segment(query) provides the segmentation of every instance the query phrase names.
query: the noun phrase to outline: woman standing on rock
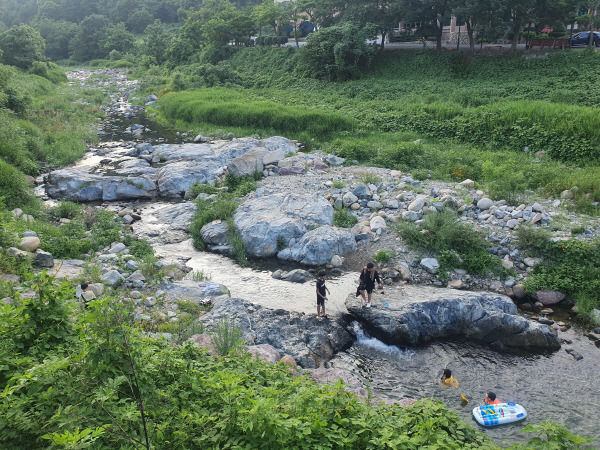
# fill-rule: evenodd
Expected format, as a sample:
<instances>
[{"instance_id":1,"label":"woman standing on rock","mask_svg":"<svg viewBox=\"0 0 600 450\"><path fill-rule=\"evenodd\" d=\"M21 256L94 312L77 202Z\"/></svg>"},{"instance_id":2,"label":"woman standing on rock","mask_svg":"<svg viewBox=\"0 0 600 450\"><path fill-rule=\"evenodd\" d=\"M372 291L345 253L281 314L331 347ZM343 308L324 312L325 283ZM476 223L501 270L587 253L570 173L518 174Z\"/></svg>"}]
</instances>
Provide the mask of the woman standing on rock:
<instances>
[{"instance_id":1,"label":"woman standing on rock","mask_svg":"<svg viewBox=\"0 0 600 450\"><path fill-rule=\"evenodd\" d=\"M359 290L361 297L361 303L364 308L366 302L366 307L371 307L371 301L372 293L375 287L375 282L377 281L379 290L382 288L381 280L378 273L374 268L374 264L370 262L362 270L359 278ZM365 297L365 290L367 295Z\"/></svg>"}]
</instances>

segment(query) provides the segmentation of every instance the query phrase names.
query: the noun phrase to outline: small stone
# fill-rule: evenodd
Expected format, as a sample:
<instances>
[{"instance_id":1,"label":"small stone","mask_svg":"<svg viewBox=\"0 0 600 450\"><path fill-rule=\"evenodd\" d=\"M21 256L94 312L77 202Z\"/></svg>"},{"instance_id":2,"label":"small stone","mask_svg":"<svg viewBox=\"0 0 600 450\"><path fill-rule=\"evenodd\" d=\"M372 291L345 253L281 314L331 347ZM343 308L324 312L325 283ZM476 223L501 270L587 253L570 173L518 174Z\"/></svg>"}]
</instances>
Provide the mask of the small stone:
<instances>
[{"instance_id":1,"label":"small stone","mask_svg":"<svg viewBox=\"0 0 600 450\"><path fill-rule=\"evenodd\" d=\"M453 289L462 289L464 286L464 284L462 280L454 280L449 282L447 287Z\"/></svg>"},{"instance_id":2,"label":"small stone","mask_svg":"<svg viewBox=\"0 0 600 450\"><path fill-rule=\"evenodd\" d=\"M297 364L293 357L289 355L284 355L280 360L280 362L282 362L285 364L295 368L297 367Z\"/></svg>"},{"instance_id":3,"label":"small stone","mask_svg":"<svg viewBox=\"0 0 600 450\"><path fill-rule=\"evenodd\" d=\"M135 290L134 290L129 293L131 294L129 294L132 299L139 299L143 296L142 295L139 291Z\"/></svg>"},{"instance_id":4,"label":"small stone","mask_svg":"<svg viewBox=\"0 0 600 450\"><path fill-rule=\"evenodd\" d=\"M481 210L488 210L494 203L491 199L487 198L481 198L477 203L477 207Z\"/></svg>"}]
</instances>

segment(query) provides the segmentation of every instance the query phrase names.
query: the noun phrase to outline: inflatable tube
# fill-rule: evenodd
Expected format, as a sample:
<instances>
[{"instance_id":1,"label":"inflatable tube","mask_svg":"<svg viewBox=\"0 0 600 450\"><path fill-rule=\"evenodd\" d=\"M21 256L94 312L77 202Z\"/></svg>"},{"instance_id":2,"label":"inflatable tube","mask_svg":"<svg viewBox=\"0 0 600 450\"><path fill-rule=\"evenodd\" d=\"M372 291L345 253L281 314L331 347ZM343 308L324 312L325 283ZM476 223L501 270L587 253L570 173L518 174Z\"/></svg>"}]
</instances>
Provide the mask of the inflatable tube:
<instances>
[{"instance_id":1,"label":"inflatable tube","mask_svg":"<svg viewBox=\"0 0 600 450\"><path fill-rule=\"evenodd\" d=\"M527 417L527 412L522 406L513 402L510 402L493 405L487 405L475 407L473 410L473 416L478 423L483 426L492 426L505 424L520 421Z\"/></svg>"}]
</instances>

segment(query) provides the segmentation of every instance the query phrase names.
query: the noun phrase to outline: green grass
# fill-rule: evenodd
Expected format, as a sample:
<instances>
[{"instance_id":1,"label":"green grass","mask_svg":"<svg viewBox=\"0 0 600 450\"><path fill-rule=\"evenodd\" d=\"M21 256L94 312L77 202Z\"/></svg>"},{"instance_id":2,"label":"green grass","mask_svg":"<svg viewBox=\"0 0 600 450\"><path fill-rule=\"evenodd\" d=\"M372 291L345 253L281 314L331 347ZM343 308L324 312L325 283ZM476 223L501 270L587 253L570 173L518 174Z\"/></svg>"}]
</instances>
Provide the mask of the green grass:
<instances>
[{"instance_id":1,"label":"green grass","mask_svg":"<svg viewBox=\"0 0 600 450\"><path fill-rule=\"evenodd\" d=\"M361 79L342 83L333 83L303 78L295 74L296 56L287 49L247 49L236 54L226 65L236 73L236 87L228 90L219 87L167 94L160 99L162 120L199 131L268 136L278 134L302 140L309 148L319 148L362 163L414 172L419 179L431 174L432 178L450 181L471 178L490 190L494 198L516 201L525 190L538 190L545 195L555 195L575 185L580 187L572 206L585 213L598 214L598 208L591 204L600 200L600 118L595 109L600 102L600 83L589 83L600 74L600 55L584 56L578 52L556 52L545 59L525 60L519 55L480 56L474 57L425 51L387 52L377 60L372 70ZM192 78L193 70L178 68L183 75ZM297 126L286 121L291 117L301 118ZM159 86L169 80L152 75ZM547 156L537 157L536 151L545 151ZM412 144L419 137L423 144ZM312 127L311 121L322 122Z\"/></svg>"}]
</instances>

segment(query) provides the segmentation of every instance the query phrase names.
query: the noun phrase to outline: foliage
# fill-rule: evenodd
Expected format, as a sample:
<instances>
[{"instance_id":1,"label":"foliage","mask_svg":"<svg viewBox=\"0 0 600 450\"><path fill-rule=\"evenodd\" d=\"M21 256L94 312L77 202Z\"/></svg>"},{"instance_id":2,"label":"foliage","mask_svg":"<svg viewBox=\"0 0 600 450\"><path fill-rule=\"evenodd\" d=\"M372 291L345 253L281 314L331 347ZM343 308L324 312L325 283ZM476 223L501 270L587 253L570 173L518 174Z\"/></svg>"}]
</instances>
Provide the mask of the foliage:
<instances>
[{"instance_id":1,"label":"foliage","mask_svg":"<svg viewBox=\"0 0 600 450\"><path fill-rule=\"evenodd\" d=\"M204 122L219 126L229 126L244 127L249 135L256 134L285 134L291 136L310 135L320 138L328 135L334 130L351 130L353 125L352 121L338 114L321 111L317 109L301 109L285 106L268 101L255 101L251 102L243 101L235 91L216 88L209 90L198 90L191 92L168 94L159 99L160 113L170 120L177 120L189 124Z\"/></svg>"},{"instance_id":2,"label":"foliage","mask_svg":"<svg viewBox=\"0 0 600 450\"><path fill-rule=\"evenodd\" d=\"M473 274L485 274L490 271L502 274L500 260L488 252L488 246L481 233L461 222L456 218L455 214L449 211L440 212L427 214L420 225L416 225L412 222L400 222L398 226L398 232L409 247L439 254L440 263L440 271L444 272L456 268L462 268Z\"/></svg>"},{"instance_id":3,"label":"foliage","mask_svg":"<svg viewBox=\"0 0 600 450\"><path fill-rule=\"evenodd\" d=\"M32 188L25 176L14 167L0 159L0 199L3 199L7 208L12 209L17 208L21 208L34 202Z\"/></svg>"},{"instance_id":4,"label":"foliage","mask_svg":"<svg viewBox=\"0 0 600 450\"><path fill-rule=\"evenodd\" d=\"M534 433L538 435L531 439L524 445L516 445L511 447L511 449L519 450L522 449L552 449L561 450L585 448L595 439L576 435L570 431L563 425L550 422L542 422L538 424L530 424L522 429L523 432Z\"/></svg>"},{"instance_id":5,"label":"foliage","mask_svg":"<svg viewBox=\"0 0 600 450\"><path fill-rule=\"evenodd\" d=\"M525 280L524 284L526 291L531 294L538 290L557 290L576 300L580 310L580 314L588 315L592 309L600 307L600 241L588 242L578 240L573 238L566 241L548 242L543 245L529 246L543 257L543 262L533 267L530 277Z\"/></svg>"},{"instance_id":6,"label":"foliage","mask_svg":"<svg viewBox=\"0 0 600 450\"><path fill-rule=\"evenodd\" d=\"M389 262L394 254L394 252L389 250L380 250L374 255L373 259L378 262L384 264Z\"/></svg>"},{"instance_id":7,"label":"foliage","mask_svg":"<svg viewBox=\"0 0 600 450\"><path fill-rule=\"evenodd\" d=\"M343 81L359 77L362 71L369 67L375 52L374 48L364 43L369 36L365 29L361 29L358 25L348 22L339 25L323 28L317 33L309 35L307 39L307 45L301 49L301 70L307 75L322 79L333 81Z\"/></svg>"},{"instance_id":8,"label":"foliage","mask_svg":"<svg viewBox=\"0 0 600 450\"><path fill-rule=\"evenodd\" d=\"M32 359L44 357L50 351L58 354L65 350L65 346L74 339L75 331L69 316L73 312L73 308L66 303L74 297L73 287L68 282L58 283L45 272L30 277L29 287L37 294L31 298L21 298L16 293L12 306L0 301L0 334L3 338L3 344L0 348L0 386L4 385L12 375L26 368L19 365L30 363Z\"/></svg>"},{"instance_id":9,"label":"foliage","mask_svg":"<svg viewBox=\"0 0 600 450\"><path fill-rule=\"evenodd\" d=\"M30 26L23 24L12 27L0 35L0 48L3 52L2 59L5 64L13 65L22 69L29 69L35 61L39 61L43 60L45 47L45 42L38 31Z\"/></svg>"},{"instance_id":10,"label":"foliage","mask_svg":"<svg viewBox=\"0 0 600 450\"><path fill-rule=\"evenodd\" d=\"M544 255L552 245L552 240L551 242L552 235L548 230L538 227L521 225L517 230L516 235L518 239L517 244L519 248L526 249L535 256Z\"/></svg>"},{"instance_id":11,"label":"foliage","mask_svg":"<svg viewBox=\"0 0 600 450\"><path fill-rule=\"evenodd\" d=\"M353 227L358 221L358 219L355 215L351 213L346 209L342 208L335 211L333 217L333 225L338 227L349 228Z\"/></svg>"},{"instance_id":12,"label":"foliage","mask_svg":"<svg viewBox=\"0 0 600 450\"><path fill-rule=\"evenodd\" d=\"M226 317L222 317L218 322L212 334L212 343L217 353L222 356L225 356L243 344L243 340L241 330L235 323L233 320L230 320Z\"/></svg>"}]
</instances>

